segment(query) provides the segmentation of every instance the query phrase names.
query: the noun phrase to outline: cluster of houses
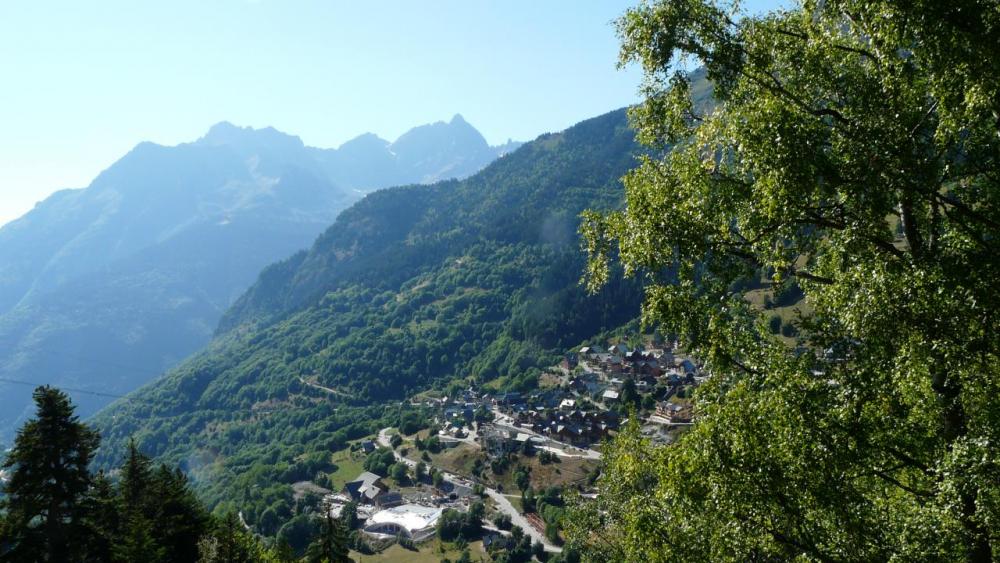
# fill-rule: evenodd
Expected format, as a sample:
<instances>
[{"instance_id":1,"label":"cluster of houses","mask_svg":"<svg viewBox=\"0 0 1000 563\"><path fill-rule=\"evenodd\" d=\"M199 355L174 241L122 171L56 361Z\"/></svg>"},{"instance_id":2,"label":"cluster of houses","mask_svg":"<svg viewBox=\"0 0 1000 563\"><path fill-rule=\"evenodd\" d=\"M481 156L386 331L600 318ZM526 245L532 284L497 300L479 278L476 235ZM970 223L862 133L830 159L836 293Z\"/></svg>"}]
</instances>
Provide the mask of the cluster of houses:
<instances>
[{"instance_id":1,"label":"cluster of houses","mask_svg":"<svg viewBox=\"0 0 1000 563\"><path fill-rule=\"evenodd\" d=\"M489 424L481 426L477 434L477 440L482 450L492 458L502 457L512 452L523 451L527 447L540 445L544 441L537 436L524 432L520 432L510 429L505 429L495 425Z\"/></svg>"},{"instance_id":2,"label":"cluster of houses","mask_svg":"<svg viewBox=\"0 0 1000 563\"><path fill-rule=\"evenodd\" d=\"M614 411L600 409L594 410L582 410L576 407L577 399L563 399L559 409L530 409L518 412L512 417L515 425L538 434L544 435L558 441L580 447L585 447L599 442L613 431L618 429L620 421L618 414Z\"/></svg>"},{"instance_id":3,"label":"cluster of houses","mask_svg":"<svg viewBox=\"0 0 1000 563\"><path fill-rule=\"evenodd\" d=\"M374 537L405 537L415 541L426 539L435 533L437 522L446 506L453 506L456 499L470 495L472 490L453 491L452 495L445 496L439 492L432 497L423 496L419 498L409 494L405 497L398 491L393 491L380 475L364 470L354 480L347 482L339 492L327 496L325 502L332 515L338 517L346 504L353 501L356 505L358 516L363 522L362 531Z\"/></svg>"},{"instance_id":4,"label":"cluster of houses","mask_svg":"<svg viewBox=\"0 0 1000 563\"><path fill-rule=\"evenodd\" d=\"M664 377L678 382L685 378L693 378L698 375L698 366L689 359L675 356L671 349L642 350L638 349L631 350L623 344L617 344L605 350L599 346L587 346L580 349L579 354L567 354L562 363L562 367L573 370L582 361L588 366L608 375L629 377L658 379Z\"/></svg>"},{"instance_id":5,"label":"cluster of houses","mask_svg":"<svg viewBox=\"0 0 1000 563\"><path fill-rule=\"evenodd\" d=\"M672 347L657 349L631 349L622 343L605 348L598 346L587 346L565 356L560 364L564 371L563 384L526 393L516 391L486 394L470 388L454 396L436 400L440 410L438 420L443 429L440 438L443 447L459 443L467 435L463 428L471 427L479 412L487 410L504 416L505 423L499 427L480 426L476 440L486 452L497 455L523 447L526 441L544 442L551 441L557 447L564 445L584 447L599 443L617 430L620 424L620 415L614 407L620 401L624 387L630 384L640 396L656 392L654 398L658 400L654 419L660 423L689 424L693 413L685 401L669 400L682 388L697 384L701 377L699 366L690 359L675 353Z\"/></svg>"}]
</instances>

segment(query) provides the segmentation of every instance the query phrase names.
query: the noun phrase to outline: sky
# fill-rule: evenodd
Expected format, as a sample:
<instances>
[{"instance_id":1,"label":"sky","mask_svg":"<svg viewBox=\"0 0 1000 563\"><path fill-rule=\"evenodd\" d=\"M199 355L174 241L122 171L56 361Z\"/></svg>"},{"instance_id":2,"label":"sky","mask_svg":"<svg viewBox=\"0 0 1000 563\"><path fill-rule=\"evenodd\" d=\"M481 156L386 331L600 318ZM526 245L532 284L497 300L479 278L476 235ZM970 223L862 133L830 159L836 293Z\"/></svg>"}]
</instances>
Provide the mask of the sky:
<instances>
[{"instance_id":1,"label":"sky","mask_svg":"<svg viewBox=\"0 0 1000 563\"><path fill-rule=\"evenodd\" d=\"M169 145L196 140L213 124L225 120L241 126L274 127L317 147L334 147L362 133L372 132L391 140L413 126L462 115L494 145L512 139L525 141L636 101L641 75L637 68L616 69L618 42L611 22L635 1L605 0L447 0L419 1L247 0L97 1L4 0L0 8L0 213L0 225L20 216L57 189L86 187L95 176L143 140ZM749 7L767 6L772 0L755 0Z\"/></svg>"}]
</instances>

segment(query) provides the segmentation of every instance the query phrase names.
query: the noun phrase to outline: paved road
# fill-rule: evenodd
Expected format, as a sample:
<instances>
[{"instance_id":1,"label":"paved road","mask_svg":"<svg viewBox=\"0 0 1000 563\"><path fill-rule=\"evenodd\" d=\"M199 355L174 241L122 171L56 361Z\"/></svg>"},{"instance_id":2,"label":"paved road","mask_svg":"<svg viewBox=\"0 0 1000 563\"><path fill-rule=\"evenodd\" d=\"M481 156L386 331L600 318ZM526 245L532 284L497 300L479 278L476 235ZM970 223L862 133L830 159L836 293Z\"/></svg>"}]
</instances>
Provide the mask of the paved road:
<instances>
[{"instance_id":1,"label":"paved road","mask_svg":"<svg viewBox=\"0 0 1000 563\"><path fill-rule=\"evenodd\" d=\"M495 503L498 509L509 516L513 524L521 527L532 540L540 542L545 546L545 550L551 552L562 552L561 548L552 544L548 539L525 519L523 515L516 509L505 495L489 487L485 487L485 492ZM472 488L473 483L468 480L445 471L441 471L444 480L454 484ZM391 448L389 432L392 428L385 428L379 431L377 441L380 446ZM394 456L397 460L411 467L416 466L417 462L409 459L393 450Z\"/></svg>"},{"instance_id":2,"label":"paved road","mask_svg":"<svg viewBox=\"0 0 1000 563\"><path fill-rule=\"evenodd\" d=\"M486 488L485 492L496 504L501 511L510 516L512 524L520 527L535 541L541 542L545 546L545 550L551 552L562 552L561 548L550 543L547 538L533 526L526 519L512 504L506 496L491 488Z\"/></svg>"}]
</instances>

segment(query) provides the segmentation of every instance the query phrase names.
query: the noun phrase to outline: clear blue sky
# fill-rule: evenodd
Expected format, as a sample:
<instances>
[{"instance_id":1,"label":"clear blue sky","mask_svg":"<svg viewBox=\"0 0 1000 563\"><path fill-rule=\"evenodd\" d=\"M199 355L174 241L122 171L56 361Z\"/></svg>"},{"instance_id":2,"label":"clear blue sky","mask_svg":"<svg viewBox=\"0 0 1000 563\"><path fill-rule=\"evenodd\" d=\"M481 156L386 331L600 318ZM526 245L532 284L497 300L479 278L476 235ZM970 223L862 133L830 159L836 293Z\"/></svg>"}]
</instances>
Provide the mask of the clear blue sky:
<instances>
[{"instance_id":1,"label":"clear blue sky","mask_svg":"<svg viewBox=\"0 0 1000 563\"><path fill-rule=\"evenodd\" d=\"M18 217L57 188L86 186L96 175L141 140L172 144L196 139L214 123L225 119L239 125L270 126L301 137L310 146L333 147L367 130L391 140L411 126L462 115L492 143L531 139L543 132L560 130L578 121L637 101L638 70L616 71L617 42L611 22L634 2L617 0L433 1L175 0L162 2L103 0L98 2L27 0L5 0L0 15L0 224ZM757 0L749 8L775 3L771 0Z\"/></svg>"}]
</instances>

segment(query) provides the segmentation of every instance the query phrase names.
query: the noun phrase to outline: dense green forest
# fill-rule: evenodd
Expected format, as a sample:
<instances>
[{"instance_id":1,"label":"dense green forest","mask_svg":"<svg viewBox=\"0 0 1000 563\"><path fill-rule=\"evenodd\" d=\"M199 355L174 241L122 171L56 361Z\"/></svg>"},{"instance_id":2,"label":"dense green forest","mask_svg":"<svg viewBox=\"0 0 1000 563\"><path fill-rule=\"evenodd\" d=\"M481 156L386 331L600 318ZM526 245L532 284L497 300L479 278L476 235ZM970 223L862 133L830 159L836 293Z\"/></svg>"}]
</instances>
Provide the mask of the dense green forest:
<instances>
[{"instance_id":1,"label":"dense green forest","mask_svg":"<svg viewBox=\"0 0 1000 563\"><path fill-rule=\"evenodd\" d=\"M576 233L579 213L586 208L614 209L622 205L618 178L634 165L638 150L623 109L582 123L562 133L544 135L465 181L396 188L373 193L342 214L310 249L268 269L227 316L213 345L158 381L110 407L93 420L105 441L96 458L98 467L112 467L133 437L142 451L185 469L208 506L218 513L238 508L252 527L270 535L296 514L290 484L333 470L330 453L412 413L396 403L414 392L468 377L483 381L502 377L506 387L528 389L537 383L538 368L554 364L565 350L599 332L635 319L641 294L635 281L617 281L591 297L579 283L585 262Z\"/></svg>"},{"instance_id":2,"label":"dense green forest","mask_svg":"<svg viewBox=\"0 0 1000 563\"><path fill-rule=\"evenodd\" d=\"M0 562L48 561L181 563L194 561L215 562L272 562L297 560L288 544L271 542L266 544L245 529L234 511L214 519L193 493L184 472L161 463L156 465L131 442L114 470L92 474L89 466L101 440L93 429L79 422L65 393L49 387L39 387L33 394L37 414L20 429L2 468L11 472L0 499ZM348 547L346 540L331 543L331 538L346 538L347 530L339 520L324 528L318 525L312 527L308 547L309 561L338 560L327 555L337 553L346 559Z\"/></svg>"},{"instance_id":3,"label":"dense green forest","mask_svg":"<svg viewBox=\"0 0 1000 563\"><path fill-rule=\"evenodd\" d=\"M655 152L625 178L626 206L621 212L587 214L583 229L592 259L589 270L592 287L600 287L613 263L645 281L644 319L680 336L687 349L707 363L712 377L695 394L695 425L676 444L655 448L632 426L608 447L597 501L581 504L570 526L588 561L993 561L1000 552L1000 250L1000 15L995 2L804 1L787 10L746 18L731 2L663 0L631 8L619 22L622 64L639 63L645 72L645 102L631 112L639 137ZM737 290L764 268L776 284L795 284L805 300L789 330ZM690 78L675 69L678 61L704 65L718 103L707 113L692 105ZM678 273L669 284L648 275L664 269Z\"/></svg>"}]
</instances>

